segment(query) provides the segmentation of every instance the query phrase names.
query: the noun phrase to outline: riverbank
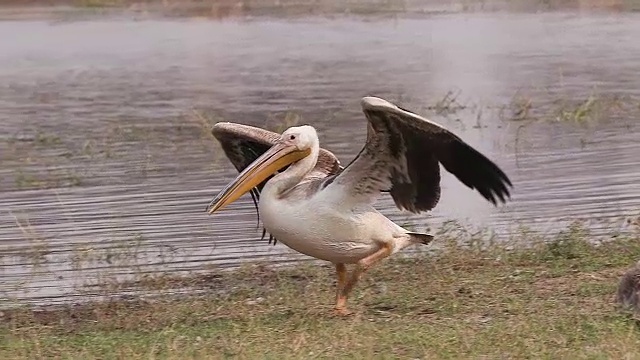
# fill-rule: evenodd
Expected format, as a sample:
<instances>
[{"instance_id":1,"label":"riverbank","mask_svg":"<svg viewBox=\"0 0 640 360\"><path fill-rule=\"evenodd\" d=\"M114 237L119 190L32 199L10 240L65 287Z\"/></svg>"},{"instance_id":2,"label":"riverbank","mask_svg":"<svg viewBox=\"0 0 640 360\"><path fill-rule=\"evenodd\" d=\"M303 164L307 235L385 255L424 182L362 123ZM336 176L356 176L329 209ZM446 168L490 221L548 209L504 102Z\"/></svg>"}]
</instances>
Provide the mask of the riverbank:
<instances>
[{"instance_id":1,"label":"riverbank","mask_svg":"<svg viewBox=\"0 0 640 360\"><path fill-rule=\"evenodd\" d=\"M245 17L281 17L290 18L312 16L358 15L365 16L428 15L433 14L471 12L493 12L497 11L518 12L562 11L588 11L627 12L640 10L640 6L636 3L619 0L582 0L578 1L558 0L545 1L535 0L503 1L498 0L480 1L461 1L455 2L440 0L362 0L345 2L333 0L304 0L183 0L7 0L0 4L0 18L7 19L34 18L49 17L58 15L69 16L70 12L82 12L81 17L87 11L101 15L118 15L186 17L192 17L218 19Z\"/></svg>"},{"instance_id":2,"label":"riverbank","mask_svg":"<svg viewBox=\"0 0 640 360\"><path fill-rule=\"evenodd\" d=\"M614 299L619 278L640 256L640 234L616 238L601 244L592 244L585 230L575 226L551 239L541 239L532 247L512 249L511 245L493 245L483 248L455 245L453 239L438 239L448 244L440 253L411 259L394 258L368 273L355 290L349 303L355 315L345 318L331 316L335 275L330 267L309 264L278 270L265 266L249 266L237 271L214 273L187 278L145 277L136 285L155 290L197 288L199 295L153 298L52 308L27 308L3 311L0 330L0 357L6 359L42 357L85 358L225 358L331 358L338 357L469 358L492 357L524 358L529 356L560 358L634 358L640 356L640 331L630 316L616 308ZM512 244L532 242L524 232Z\"/></svg>"}]
</instances>

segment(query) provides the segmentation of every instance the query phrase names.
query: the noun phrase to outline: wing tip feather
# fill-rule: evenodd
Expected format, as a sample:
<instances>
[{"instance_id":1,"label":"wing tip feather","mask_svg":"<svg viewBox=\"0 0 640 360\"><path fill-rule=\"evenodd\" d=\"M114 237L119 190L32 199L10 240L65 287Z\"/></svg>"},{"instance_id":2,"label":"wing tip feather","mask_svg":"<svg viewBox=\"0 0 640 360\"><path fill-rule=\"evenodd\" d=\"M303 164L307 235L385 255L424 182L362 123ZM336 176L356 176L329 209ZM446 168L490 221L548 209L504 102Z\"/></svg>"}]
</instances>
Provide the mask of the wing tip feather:
<instances>
[{"instance_id":1,"label":"wing tip feather","mask_svg":"<svg viewBox=\"0 0 640 360\"><path fill-rule=\"evenodd\" d=\"M219 137L224 135L233 130L234 126L239 124L235 124L230 122L216 122L211 128L211 133L214 137L219 138Z\"/></svg>"},{"instance_id":2,"label":"wing tip feather","mask_svg":"<svg viewBox=\"0 0 640 360\"><path fill-rule=\"evenodd\" d=\"M381 98L376 97L372 96L366 96L361 99L361 106L364 111L369 110L393 109L394 110L398 109L397 106L390 102Z\"/></svg>"},{"instance_id":3,"label":"wing tip feather","mask_svg":"<svg viewBox=\"0 0 640 360\"><path fill-rule=\"evenodd\" d=\"M471 164L471 172L476 174L477 180L474 184L470 182L471 178L467 174L466 176L458 169L450 169L450 171L472 189L476 190L487 200L497 207L500 203L504 204L511 199L510 189L513 185L507 174L495 163L486 156L462 140L457 137L456 141L462 161L463 158L465 163ZM460 176L465 176L465 180L461 179ZM464 172L468 172L467 167Z\"/></svg>"}]
</instances>

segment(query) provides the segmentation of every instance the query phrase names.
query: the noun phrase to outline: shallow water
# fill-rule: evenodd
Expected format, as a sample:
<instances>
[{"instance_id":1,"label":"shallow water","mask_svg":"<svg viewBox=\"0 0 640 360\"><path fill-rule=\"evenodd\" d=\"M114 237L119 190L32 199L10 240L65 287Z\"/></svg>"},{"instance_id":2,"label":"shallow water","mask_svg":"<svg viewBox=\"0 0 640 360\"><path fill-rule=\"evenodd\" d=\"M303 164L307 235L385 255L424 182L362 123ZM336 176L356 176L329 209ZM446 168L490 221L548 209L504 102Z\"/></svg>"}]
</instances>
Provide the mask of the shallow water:
<instances>
[{"instance_id":1,"label":"shallow water","mask_svg":"<svg viewBox=\"0 0 640 360\"><path fill-rule=\"evenodd\" d=\"M221 119L277 129L283 124L312 123L319 131L321 143L347 164L364 143L366 121L358 108L361 96L379 95L446 125L498 163L515 183L510 204L496 208L446 174L441 202L431 214L410 216L396 210L387 196L376 206L395 221L433 230L450 218L475 227L486 227L503 236L524 225L543 233L556 233L575 220L585 220L595 236L627 231L626 219L640 215L640 166L639 162L640 66L640 15L628 14L456 14L394 19L322 18L208 21L177 19L92 19L88 21L1 21L0 33L14 36L0 45L0 298L45 302L65 301L82 295L82 285L125 278L130 274L189 271L234 266L246 261L284 261L307 259L279 244L274 247L261 240L255 212L249 196L212 217L204 212L206 204L236 173L208 132L209 125ZM560 109L572 109L593 96L580 121L553 121ZM448 114L438 113L434 105L450 91L459 94ZM531 109L525 120L514 120L516 104L531 101Z\"/></svg>"}]
</instances>

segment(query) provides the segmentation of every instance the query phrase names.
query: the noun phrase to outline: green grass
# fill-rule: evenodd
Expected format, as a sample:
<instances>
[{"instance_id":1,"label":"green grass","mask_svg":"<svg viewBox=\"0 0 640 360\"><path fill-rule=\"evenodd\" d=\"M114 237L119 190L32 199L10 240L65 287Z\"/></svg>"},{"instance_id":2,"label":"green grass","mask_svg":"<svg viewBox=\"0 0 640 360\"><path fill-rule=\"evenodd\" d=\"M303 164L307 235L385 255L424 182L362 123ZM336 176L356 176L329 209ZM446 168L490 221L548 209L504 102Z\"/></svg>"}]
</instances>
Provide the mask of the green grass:
<instances>
[{"instance_id":1,"label":"green grass","mask_svg":"<svg viewBox=\"0 0 640 360\"><path fill-rule=\"evenodd\" d=\"M163 297L146 300L108 302L44 309L26 307L4 312L0 317L0 358L128 358L328 358L590 358L640 358L640 330L629 315L617 309L614 299L619 277L636 262L640 253L640 238L636 236L594 245L587 241L588 233L574 227L553 240L526 249L508 250L503 246L493 245L486 248L462 247L445 238L439 240L449 244L439 253L410 259L395 257L373 269L356 288L349 302L354 315L344 318L332 316L334 276L332 267L311 263L277 270L264 265L250 266L231 272L218 272L185 278L169 277L143 277L135 286L148 289L194 288L209 289L202 295Z\"/></svg>"}]
</instances>

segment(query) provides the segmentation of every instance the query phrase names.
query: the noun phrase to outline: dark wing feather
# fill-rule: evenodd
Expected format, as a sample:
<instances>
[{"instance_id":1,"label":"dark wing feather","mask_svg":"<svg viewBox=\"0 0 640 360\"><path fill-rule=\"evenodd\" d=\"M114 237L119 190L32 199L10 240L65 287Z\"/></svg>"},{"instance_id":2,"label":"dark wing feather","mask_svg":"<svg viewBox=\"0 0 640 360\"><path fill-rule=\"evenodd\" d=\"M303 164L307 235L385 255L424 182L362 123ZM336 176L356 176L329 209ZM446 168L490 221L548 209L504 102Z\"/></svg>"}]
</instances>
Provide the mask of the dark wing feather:
<instances>
[{"instance_id":1,"label":"dark wing feather","mask_svg":"<svg viewBox=\"0 0 640 360\"><path fill-rule=\"evenodd\" d=\"M275 144L280 137L280 134L256 127L234 123L224 122L220 122L213 125L212 134L220 143L225 154L237 170L241 172L254 161ZM319 154L317 163L310 175L324 177L337 174L343 169L334 154L327 150L321 148ZM256 210L261 191L266 183L272 177L269 177L250 191ZM275 245L276 241L270 234L269 243L273 242ZM263 238L267 232L263 230Z\"/></svg>"},{"instance_id":2,"label":"dark wing feather","mask_svg":"<svg viewBox=\"0 0 640 360\"><path fill-rule=\"evenodd\" d=\"M398 208L417 213L430 210L435 207L440 198L440 174L439 163L467 186L478 191L483 197L494 204L505 201L510 196L508 186L512 185L505 173L491 161L451 132L439 125L411 112L400 108L382 99L371 97L364 97L361 103L368 121L367 142L359 154L326 188L340 189L356 199L372 202L380 192L388 189Z\"/></svg>"}]
</instances>

